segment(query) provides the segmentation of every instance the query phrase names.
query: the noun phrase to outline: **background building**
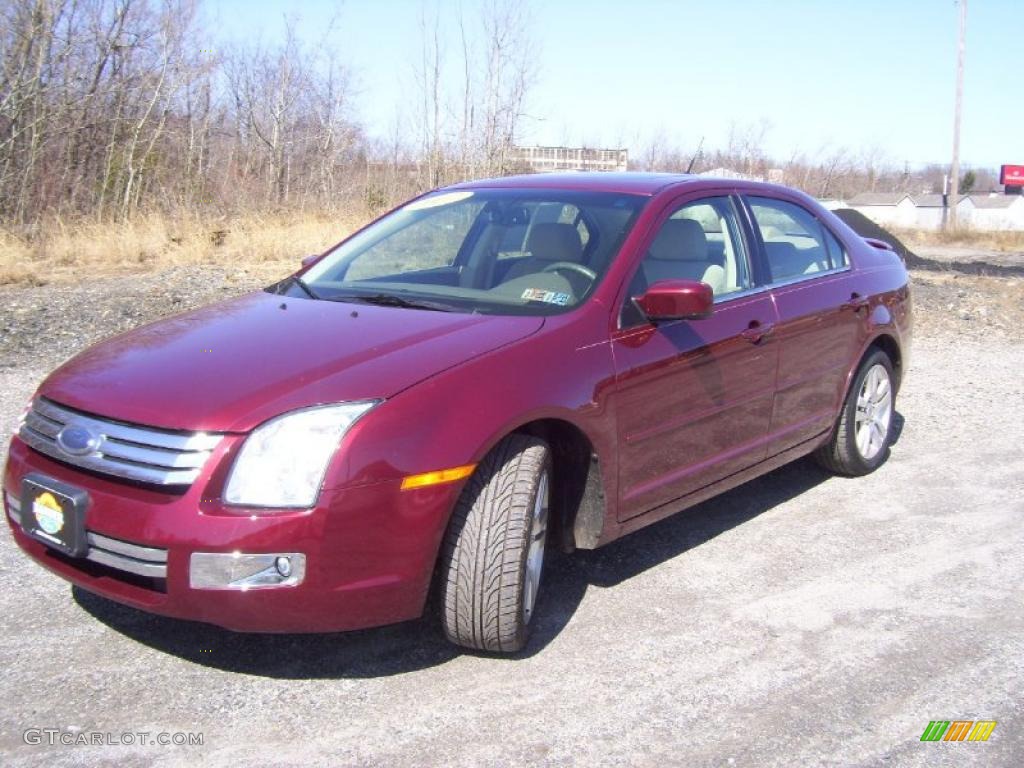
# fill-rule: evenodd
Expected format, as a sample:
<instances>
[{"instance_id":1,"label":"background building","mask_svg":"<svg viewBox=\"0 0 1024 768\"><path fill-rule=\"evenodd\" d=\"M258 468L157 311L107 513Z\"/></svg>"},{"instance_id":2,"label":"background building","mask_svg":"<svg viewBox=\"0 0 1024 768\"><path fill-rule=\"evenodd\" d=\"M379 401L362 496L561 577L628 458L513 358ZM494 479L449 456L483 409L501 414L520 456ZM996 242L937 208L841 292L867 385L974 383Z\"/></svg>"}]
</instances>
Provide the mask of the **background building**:
<instances>
[{"instance_id":1,"label":"background building","mask_svg":"<svg viewBox=\"0 0 1024 768\"><path fill-rule=\"evenodd\" d=\"M910 195L906 193L891 193L867 192L856 195L848 201L849 207L860 212L876 223L885 226L892 226L904 228L914 228L916 224L916 208Z\"/></svg>"},{"instance_id":2,"label":"background building","mask_svg":"<svg viewBox=\"0 0 1024 768\"><path fill-rule=\"evenodd\" d=\"M1024 195L972 195L962 200L958 208L959 221L965 222L972 229L987 231L998 231L1003 230L1024 231Z\"/></svg>"},{"instance_id":3,"label":"background building","mask_svg":"<svg viewBox=\"0 0 1024 768\"><path fill-rule=\"evenodd\" d=\"M944 227L946 218L946 211L943 201L943 194L922 194L910 196L916 215L913 227L921 230L938 231ZM958 205L958 226L968 226L968 219L963 214L964 208ZM965 197L960 197L959 203L964 201ZM952 198L949 205L952 206Z\"/></svg>"},{"instance_id":4,"label":"background building","mask_svg":"<svg viewBox=\"0 0 1024 768\"><path fill-rule=\"evenodd\" d=\"M628 163L628 149L605 149L581 147L565 147L531 146L513 148L510 158L514 165L523 166L532 171L578 170L583 171L626 171Z\"/></svg>"},{"instance_id":5,"label":"background building","mask_svg":"<svg viewBox=\"0 0 1024 768\"><path fill-rule=\"evenodd\" d=\"M942 196L934 194L911 195L906 193L862 193L850 199L847 205L881 225L905 229L940 230L945 220ZM958 226L983 231L1024 231L1024 196L995 194L962 195L957 204Z\"/></svg>"}]
</instances>

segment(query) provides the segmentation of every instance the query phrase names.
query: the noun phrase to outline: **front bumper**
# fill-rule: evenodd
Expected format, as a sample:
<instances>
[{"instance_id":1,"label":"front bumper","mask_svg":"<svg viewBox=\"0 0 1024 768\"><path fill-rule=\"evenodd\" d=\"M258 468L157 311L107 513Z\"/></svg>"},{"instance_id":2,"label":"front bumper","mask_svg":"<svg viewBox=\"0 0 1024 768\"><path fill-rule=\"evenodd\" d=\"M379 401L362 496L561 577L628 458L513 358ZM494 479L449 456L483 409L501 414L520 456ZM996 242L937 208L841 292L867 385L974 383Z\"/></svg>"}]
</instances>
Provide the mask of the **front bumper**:
<instances>
[{"instance_id":1,"label":"front bumper","mask_svg":"<svg viewBox=\"0 0 1024 768\"><path fill-rule=\"evenodd\" d=\"M206 622L237 631L266 632L329 632L372 627L414 618L422 613L443 531L461 483L402 492L399 480L323 491L315 509L268 513L227 508L209 494L220 479L202 476L184 493L177 494L92 474L64 465L34 451L14 437L3 479L5 512L17 545L37 562L80 587L113 600L161 615ZM20 498L22 477L35 471L85 490L90 497L85 522L90 549L86 558L68 558L22 532L7 496ZM193 552L237 552L251 553L298 552L306 555L306 574L301 584L265 589L235 590L192 589L189 580L189 561Z\"/></svg>"}]
</instances>

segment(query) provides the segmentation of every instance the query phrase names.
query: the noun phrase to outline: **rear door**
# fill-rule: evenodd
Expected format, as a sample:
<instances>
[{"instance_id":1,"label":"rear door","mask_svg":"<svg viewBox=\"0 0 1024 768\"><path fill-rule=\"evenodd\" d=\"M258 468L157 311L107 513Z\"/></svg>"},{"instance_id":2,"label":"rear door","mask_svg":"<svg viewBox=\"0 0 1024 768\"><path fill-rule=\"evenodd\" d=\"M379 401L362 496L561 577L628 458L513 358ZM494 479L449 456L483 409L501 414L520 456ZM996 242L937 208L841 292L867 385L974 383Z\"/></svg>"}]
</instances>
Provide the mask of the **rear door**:
<instances>
[{"instance_id":1,"label":"rear door","mask_svg":"<svg viewBox=\"0 0 1024 768\"><path fill-rule=\"evenodd\" d=\"M619 442L619 520L625 520L685 496L765 458L778 353L772 330L776 312L769 291L755 291L748 255L750 251L736 201L726 194L668 206L627 289L618 330L613 335L612 346L617 374L613 398ZM650 324L631 300L651 283L666 279L698 279L710 283L715 291L714 313L708 318Z\"/></svg>"},{"instance_id":2,"label":"rear door","mask_svg":"<svg viewBox=\"0 0 1024 768\"><path fill-rule=\"evenodd\" d=\"M832 426L866 313L866 301L857 293L855 272L851 270L846 251L834 234L808 209L792 201L763 196L745 196L756 238L759 242L765 283L769 283L778 314L775 336L780 359L767 455L773 455L817 437Z\"/></svg>"}]
</instances>

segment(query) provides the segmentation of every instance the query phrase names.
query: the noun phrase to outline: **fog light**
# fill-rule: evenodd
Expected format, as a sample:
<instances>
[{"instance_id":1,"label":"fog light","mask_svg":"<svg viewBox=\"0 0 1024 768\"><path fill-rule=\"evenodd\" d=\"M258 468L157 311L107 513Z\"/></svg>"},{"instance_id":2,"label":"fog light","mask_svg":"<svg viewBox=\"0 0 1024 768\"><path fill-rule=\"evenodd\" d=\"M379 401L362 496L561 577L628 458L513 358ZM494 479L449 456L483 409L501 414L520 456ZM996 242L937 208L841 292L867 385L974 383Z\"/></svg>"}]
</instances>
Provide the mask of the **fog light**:
<instances>
[{"instance_id":1,"label":"fog light","mask_svg":"<svg viewBox=\"0 0 1024 768\"><path fill-rule=\"evenodd\" d=\"M233 589L246 590L251 589L296 586L303 581L305 573L305 555L298 553L247 554L237 552L233 553L193 553L190 558L190 586L194 589Z\"/></svg>"}]
</instances>

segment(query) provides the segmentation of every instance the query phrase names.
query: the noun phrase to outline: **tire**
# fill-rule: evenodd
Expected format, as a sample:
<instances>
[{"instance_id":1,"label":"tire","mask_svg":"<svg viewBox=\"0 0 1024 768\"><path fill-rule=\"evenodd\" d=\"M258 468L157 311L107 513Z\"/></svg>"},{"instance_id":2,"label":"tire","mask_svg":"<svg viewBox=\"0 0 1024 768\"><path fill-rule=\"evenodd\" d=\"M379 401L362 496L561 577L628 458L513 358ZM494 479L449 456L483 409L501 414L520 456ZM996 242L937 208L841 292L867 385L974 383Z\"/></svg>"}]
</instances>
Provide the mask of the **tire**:
<instances>
[{"instance_id":1,"label":"tire","mask_svg":"<svg viewBox=\"0 0 1024 768\"><path fill-rule=\"evenodd\" d=\"M892 437L895 396L895 378L892 363L884 352L876 349L863 360L852 383L830 439L813 454L821 466L834 473L847 476L861 476L872 472L887 459Z\"/></svg>"},{"instance_id":2,"label":"tire","mask_svg":"<svg viewBox=\"0 0 1024 768\"><path fill-rule=\"evenodd\" d=\"M444 542L439 579L440 610L444 631L450 641L470 649L511 653L522 649L527 642L543 565L550 497L551 455L546 443L535 437L514 433L500 442L478 466L457 503Z\"/></svg>"}]
</instances>

